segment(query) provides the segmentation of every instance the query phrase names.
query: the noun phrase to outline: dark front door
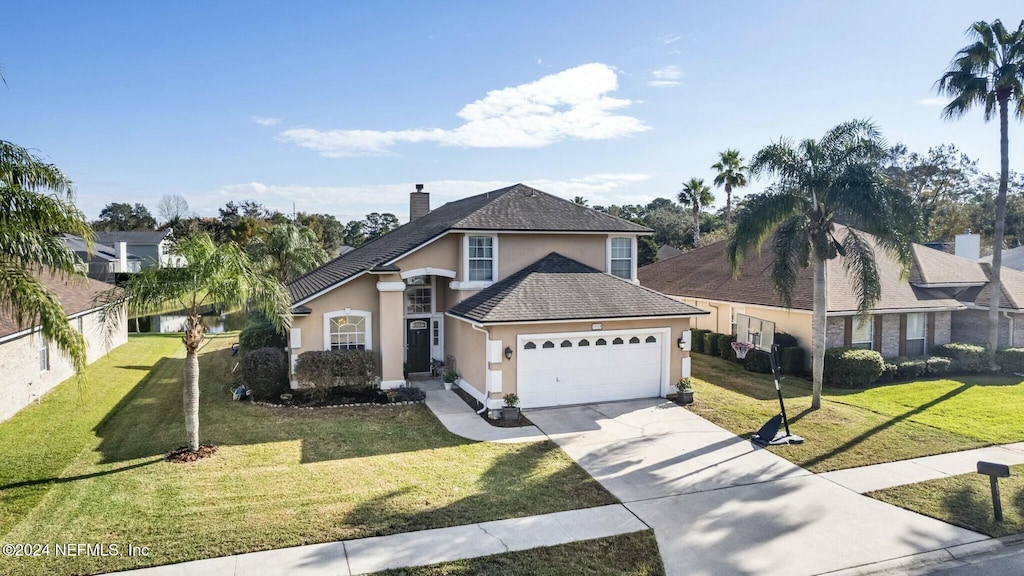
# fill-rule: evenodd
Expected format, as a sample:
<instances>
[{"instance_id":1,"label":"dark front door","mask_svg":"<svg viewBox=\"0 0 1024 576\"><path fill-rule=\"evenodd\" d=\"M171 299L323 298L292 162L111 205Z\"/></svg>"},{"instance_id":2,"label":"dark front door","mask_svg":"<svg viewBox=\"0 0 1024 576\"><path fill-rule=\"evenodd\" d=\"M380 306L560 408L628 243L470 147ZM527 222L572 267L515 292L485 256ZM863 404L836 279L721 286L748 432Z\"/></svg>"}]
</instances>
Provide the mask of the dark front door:
<instances>
[{"instance_id":1,"label":"dark front door","mask_svg":"<svg viewBox=\"0 0 1024 576\"><path fill-rule=\"evenodd\" d=\"M407 319L407 340L406 361L409 372L426 372L430 370L430 319Z\"/></svg>"}]
</instances>

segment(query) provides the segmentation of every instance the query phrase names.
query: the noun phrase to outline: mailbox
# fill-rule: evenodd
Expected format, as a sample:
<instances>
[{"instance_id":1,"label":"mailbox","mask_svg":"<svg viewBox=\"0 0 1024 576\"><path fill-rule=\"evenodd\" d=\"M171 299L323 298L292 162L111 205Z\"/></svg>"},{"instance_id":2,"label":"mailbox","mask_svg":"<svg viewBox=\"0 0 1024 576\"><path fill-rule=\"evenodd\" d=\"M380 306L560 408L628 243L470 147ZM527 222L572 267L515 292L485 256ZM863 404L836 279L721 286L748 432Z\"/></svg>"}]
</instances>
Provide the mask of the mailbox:
<instances>
[{"instance_id":1,"label":"mailbox","mask_svg":"<svg viewBox=\"0 0 1024 576\"><path fill-rule=\"evenodd\" d=\"M981 461L977 461L977 472L992 477L999 477L1003 478L1011 476L1010 475L1009 465Z\"/></svg>"}]
</instances>

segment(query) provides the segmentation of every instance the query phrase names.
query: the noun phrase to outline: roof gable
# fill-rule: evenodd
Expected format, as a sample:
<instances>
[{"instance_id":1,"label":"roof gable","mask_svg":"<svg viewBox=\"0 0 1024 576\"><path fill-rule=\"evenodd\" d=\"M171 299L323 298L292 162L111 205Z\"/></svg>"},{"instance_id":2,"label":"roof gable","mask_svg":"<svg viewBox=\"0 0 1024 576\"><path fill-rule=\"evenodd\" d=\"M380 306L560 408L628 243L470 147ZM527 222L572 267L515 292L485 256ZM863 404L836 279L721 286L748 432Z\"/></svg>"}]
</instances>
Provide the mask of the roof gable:
<instances>
[{"instance_id":1,"label":"roof gable","mask_svg":"<svg viewBox=\"0 0 1024 576\"><path fill-rule=\"evenodd\" d=\"M988 278L979 264L961 257L915 243L912 247L915 263L911 271L910 283L921 285L974 284L982 284L987 282Z\"/></svg>"},{"instance_id":2,"label":"roof gable","mask_svg":"<svg viewBox=\"0 0 1024 576\"><path fill-rule=\"evenodd\" d=\"M556 253L552 252L543 258L452 307L448 314L483 323L508 323L538 321L673 316L688 316L708 313L648 289L631 283Z\"/></svg>"},{"instance_id":3,"label":"roof gable","mask_svg":"<svg viewBox=\"0 0 1024 576\"><path fill-rule=\"evenodd\" d=\"M112 285L89 278L80 276L62 277L56 274L45 272L34 275L42 284L55 295L66 315L70 316L84 312L101 306L100 295L115 288ZM26 329L35 327L36 323L32 322L28 325L19 325L12 316L0 311L0 337L8 336Z\"/></svg>"}]
</instances>

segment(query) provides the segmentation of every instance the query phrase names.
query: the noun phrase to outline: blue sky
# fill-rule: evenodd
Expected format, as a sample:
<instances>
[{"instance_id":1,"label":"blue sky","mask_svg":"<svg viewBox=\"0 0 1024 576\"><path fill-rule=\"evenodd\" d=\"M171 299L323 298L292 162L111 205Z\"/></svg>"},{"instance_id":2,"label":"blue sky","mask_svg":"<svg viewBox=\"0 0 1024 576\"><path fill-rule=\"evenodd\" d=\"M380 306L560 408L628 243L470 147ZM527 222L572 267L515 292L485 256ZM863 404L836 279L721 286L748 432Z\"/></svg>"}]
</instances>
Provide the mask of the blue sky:
<instances>
[{"instance_id":1,"label":"blue sky","mask_svg":"<svg viewBox=\"0 0 1024 576\"><path fill-rule=\"evenodd\" d=\"M153 210L162 194L183 194L194 211L210 216L228 200L256 199L275 209L333 213L344 221L372 211L390 211L406 220L407 194L416 182L426 183L433 205L520 181L566 197L582 195L594 204L635 203L675 194L689 177L711 178L717 152L735 146L747 157L778 137L817 137L834 124L853 118L873 118L889 140L919 150L949 142L980 160L983 171L998 169L998 126L975 113L955 123L942 120L932 87L964 39L963 31L974 19L1021 21L1021 2L889 2L512 2L275 2L21 2L5 7L0 62L8 87L0 87L0 138L31 148L60 167L77 183L79 205L93 218L109 201L144 202ZM1011 168L1022 170L1024 129L1011 122Z\"/></svg>"}]
</instances>

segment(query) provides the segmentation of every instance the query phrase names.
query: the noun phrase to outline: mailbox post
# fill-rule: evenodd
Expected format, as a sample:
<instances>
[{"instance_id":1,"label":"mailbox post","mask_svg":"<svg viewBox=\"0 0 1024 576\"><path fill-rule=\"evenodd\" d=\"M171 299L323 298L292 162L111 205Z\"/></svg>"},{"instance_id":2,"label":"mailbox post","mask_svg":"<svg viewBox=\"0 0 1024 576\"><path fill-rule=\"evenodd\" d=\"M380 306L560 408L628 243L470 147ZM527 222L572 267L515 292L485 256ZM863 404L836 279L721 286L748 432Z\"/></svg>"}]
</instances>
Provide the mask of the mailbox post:
<instances>
[{"instance_id":1,"label":"mailbox post","mask_svg":"<svg viewBox=\"0 0 1024 576\"><path fill-rule=\"evenodd\" d=\"M998 523L1003 520L1002 510L998 482L998 478L1003 477L1010 477L1009 465L978 461L977 466L977 473L989 476L994 508L994 518Z\"/></svg>"}]
</instances>

